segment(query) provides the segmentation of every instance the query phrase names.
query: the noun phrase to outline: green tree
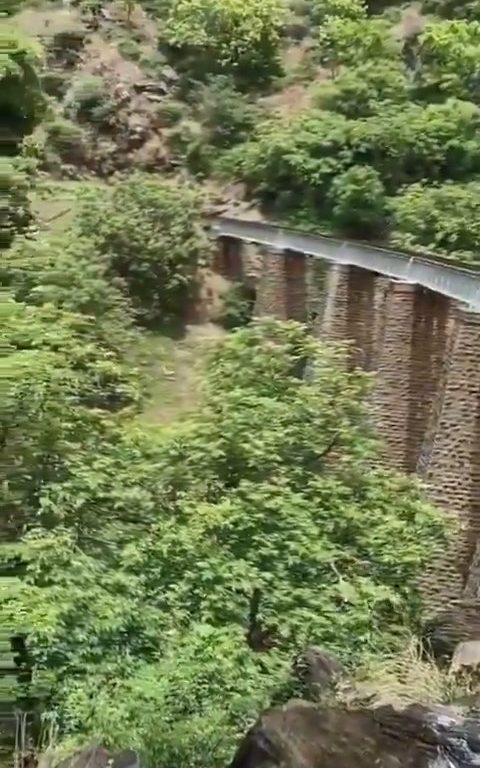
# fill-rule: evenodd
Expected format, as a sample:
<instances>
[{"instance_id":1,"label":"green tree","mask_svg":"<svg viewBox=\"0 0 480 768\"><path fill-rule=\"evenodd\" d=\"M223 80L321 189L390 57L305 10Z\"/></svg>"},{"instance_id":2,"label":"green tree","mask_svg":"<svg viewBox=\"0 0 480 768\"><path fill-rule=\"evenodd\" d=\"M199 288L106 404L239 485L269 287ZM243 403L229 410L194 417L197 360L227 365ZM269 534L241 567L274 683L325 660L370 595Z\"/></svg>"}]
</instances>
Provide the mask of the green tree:
<instances>
[{"instance_id":1,"label":"green tree","mask_svg":"<svg viewBox=\"0 0 480 768\"><path fill-rule=\"evenodd\" d=\"M261 197L263 201L280 209L303 208L312 212L320 220L330 219L332 215L330 189L334 179L352 166L366 165L376 170L388 194L394 194L402 185L429 178L438 182L447 179L462 180L479 170L479 139L480 111L475 105L453 99L441 104L421 105L407 102L400 110L397 105L386 104L378 115L356 120L348 120L342 115L327 111L307 109L288 121L271 120L260 125L255 139L233 154L234 174L248 184L250 190Z\"/></svg>"},{"instance_id":2,"label":"green tree","mask_svg":"<svg viewBox=\"0 0 480 768\"><path fill-rule=\"evenodd\" d=\"M337 72L340 66L355 66L362 62L375 60L400 58L400 44L394 39L389 23L381 18L343 18L339 16L327 17L318 32L318 53L320 62L324 65L330 67L333 72Z\"/></svg>"},{"instance_id":3,"label":"green tree","mask_svg":"<svg viewBox=\"0 0 480 768\"><path fill-rule=\"evenodd\" d=\"M423 0L423 9L428 13L433 13L444 18L453 18L480 21L480 4L479 0Z\"/></svg>"},{"instance_id":4,"label":"green tree","mask_svg":"<svg viewBox=\"0 0 480 768\"><path fill-rule=\"evenodd\" d=\"M98 431L62 458L62 472L47 478L37 490L35 522L17 548L25 564L25 576L9 617L28 632L35 661L34 685L51 688L61 723L70 733L105 735L107 742L123 744L127 733L160 765L201 765L210 749L214 765L223 764L241 725L272 696L283 676L287 659L306 642L324 643L348 659L397 647L405 630L414 628L420 604L416 586L420 571L446 538L445 519L424 503L413 479L370 468L376 449L368 428L368 377L359 371L345 372L343 350L324 347L299 324L265 321L235 332L213 350L206 364L204 399L197 413L170 432L148 433L121 424ZM255 589L262 594L258 618L269 653L255 656L245 641ZM168 722L172 738L163 733ZM97 692L92 707L92 684Z\"/></svg>"},{"instance_id":5,"label":"green tree","mask_svg":"<svg viewBox=\"0 0 480 768\"><path fill-rule=\"evenodd\" d=\"M332 217L334 225L341 231L363 238L378 236L383 233L386 225L387 203L384 186L377 171L368 166L353 166L334 179L329 193L332 203Z\"/></svg>"},{"instance_id":6,"label":"green tree","mask_svg":"<svg viewBox=\"0 0 480 768\"><path fill-rule=\"evenodd\" d=\"M393 642L399 624L409 625L419 608L415 584L419 571L443 538L443 525L439 516L424 504L412 480L368 468L375 452L366 427L366 377L358 371L347 375L342 367L342 352L323 348L300 326L265 322L236 332L209 358L204 411L175 438L169 456L173 466L180 460L183 494L198 490L169 524L162 521L139 545L144 552L137 567L147 595L178 621L189 622L194 618L221 626L227 622L245 623L253 588L263 590L262 621L278 644L293 648L310 641L328 645L344 655L357 654L378 641L384 648ZM192 572L185 572L184 562L192 563ZM159 567L160 557L165 558L165 568Z\"/></svg>"},{"instance_id":7,"label":"green tree","mask_svg":"<svg viewBox=\"0 0 480 768\"><path fill-rule=\"evenodd\" d=\"M160 181L148 176L133 175L115 185L111 190L102 188L85 190L80 201L75 228L80 237L91 238L94 247L105 267L105 273L110 279L121 278L136 315L141 322L164 321L183 318L193 291L197 267L207 253L207 240L201 225L201 202L197 193L189 187L168 181Z\"/></svg>"},{"instance_id":8,"label":"green tree","mask_svg":"<svg viewBox=\"0 0 480 768\"><path fill-rule=\"evenodd\" d=\"M13 25L3 24L0 33L0 110L2 114L4 135L2 139L5 153L14 154L22 138L31 132L43 115L45 104L41 91L38 70L42 57L42 51L38 43L24 37Z\"/></svg>"},{"instance_id":9,"label":"green tree","mask_svg":"<svg viewBox=\"0 0 480 768\"><path fill-rule=\"evenodd\" d=\"M439 99L451 96L476 103L480 103L480 22L458 21L429 22L419 37L417 70L415 84L418 95L429 100Z\"/></svg>"},{"instance_id":10,"label":"green tree","mask_svg":"<svg viewBox=\"0 0 480 768\"><path fill-rule=\"evenodd\" d=\"M256 85L261 81L270 78L279 71L279 54L280 32L284 15L282 3L277 0L173 0L165 25L165 41L175 54L175 61L190 75L203 80L207 74L231 74L242 85Z\"/></svg>"},{"instance_id":11,"label":"green tree","mask_svg":"<svg viewBox=\"0 0 480 768\"><path fill-rule=\"evenodd\" d=\"M14 246L5 253L0 270L1 283L8 287L17 301L37 306L50 305L68 313L84 316L86 321L85 328L91 340L122 356L135 341L131 309L125 295L125 287L122 279L107 275L107 267L99 258L93 242L86 238L78 238L68 233L52 236L42 236L35 239L19 239Z\"/></svg>"},{"instance_id":12,"label":"green tree","mask_svg":"<svg viewBox=\"0 0 480 768\"><path fill-rule=\"evenodd\" d=\"M365 19L367 15L367 9L364 0L314 0L307 4L309 16L313 25L320 26L326 23L333 17L337 17L346 20L358 20Z\"/></svg>"},{"instance_id":13,"label":"green tree","mask_svg":"<svg viewBox=\"0 0 480 768\"><path fill-rule=\"evenodd\" d=\"M406 188L404 192L392 201L394 216L394 228L391 242L401 247L413 250L421 250L473 264L479 263L480 243L480 186L477 180L465 183L446 183L439 185L416 184Z\"/></svg>"},{"instance_id":14,"label":"green tree","mask_svg":"<svg viewBox=\"0 0 480 768\"><path fill-rule=\"evenodd\" d=\"M409 84L403 66L401 62L385 60L363 62L354 68L342 70L333 81L328 83L322 83L315 92L314 100L316 105L322 109L328 109L342 114L349 118L367 117L379 113L385 109L386 103L404 104L409 98Z\"/></svg>"}]
</instances>

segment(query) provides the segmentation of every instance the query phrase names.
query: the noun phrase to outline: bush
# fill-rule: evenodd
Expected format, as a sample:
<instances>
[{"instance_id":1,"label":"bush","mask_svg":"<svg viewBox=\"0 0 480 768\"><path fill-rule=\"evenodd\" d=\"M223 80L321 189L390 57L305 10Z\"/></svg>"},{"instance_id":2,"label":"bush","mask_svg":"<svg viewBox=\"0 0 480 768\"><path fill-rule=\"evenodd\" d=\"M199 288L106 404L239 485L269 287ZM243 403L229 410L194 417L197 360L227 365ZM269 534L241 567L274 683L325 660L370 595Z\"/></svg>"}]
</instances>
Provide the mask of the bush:
<instances>
[{"instance_id":1,"label":"bush","mask_svg":"<svg viewBox=\"0 0 480 768\"><path fill-rule=\"evenodd\" d=\"M242 283L238 283L230 287L223 297L223 305L218 320L225 329L230 330L247 325L252 318L254 299L252 292Z\"/></svg>"},{"instance_id":2,"label":"bush","mask_svg":"<svg viewBox=\"0 0 480 768\"><path fill-rule=\"evenodd\" d=\"M188 114L188 109L183 102L167 97L159 103L156 109L156 115L159 121L161 127L172 127L177 124L180 120Z\"/></svg>"},{"instance_id":3,"label":"bush","mask_svg":"<svg viewBox=\"0 0 480 768\"><path fill-rule=\"evenodd\" d=\"M207 143L220 148L226 148L245 140L253 129L259 116L259 110L242 94L236 89L232 80L226 76L219 76L212 79L199 90L196 114L197 118L202 125Z\"/></svg>"},{"instance_id":4,"label":"bush","mask_svg":"<svg viewBox=\"0 0 480 768\"><path fill-rule=\"evenodd\" d=\"M43 74L41 79L42 87L46 94L60 100L64 97L68 88L69 78L64 72L60 72L55 70L51 70Z\"/></svg>"},{"instance_id":5,"label":"bush","mask_svg":"<svg viewBox=\"0 0 480 768\"><path fill-rule=\"evenodd\" d=\"M239 739L260 711L269 705L276 691L289 676L289 663L276 659L260 658L247 647L242 631L230 628L220 629L201 624L194 625L188 633L175 633L162 651L160 660L149 664L138 665L131 674L112 683L93 678L83 684L71 685L66 694L65 711L69 722L87 734L119 747L139 749L146 764L166 768L180 766L221 768L228 763Z\"/></svg>"},{"instance_id":6,"label":"bush","mask_svg":"<svg viewBox=\"0 0 480 768\"><path fill-rule=\"evenodd\" d=\"M368 166L353 166L333 180L329 195L332 207L332 217L334 225L337 229L351 235L366 238L377 236L385 231L387 206L385 190L378 172Z\"/></svg>"},{"instance_id":7,"label":"bush","mask_svg":"<svg viewBox=\"0 0 480 768\"><path fill-rule=\"evenodd\" d=\"M106 89L105 83L101 77L95 76L83 76L74 81L66 95L65 102L65 106L66 112L70 117L89 120L94 116L96 109L100 108L109 95Z\"/></svg>"},{"instance_id":8,"label":"bush","mask_svg":"<svg viewBox=\"0 0 480 768\"><path fill-rule=\"evenodd\" d=\"M319 108L336 111L350 118L368 117L385 109L385 102L397 103L405 103L409 96L409 84L401 62L382 61L376 62L368 61L360 64L353 69L348 69L342 72L330 83L322 84L317 90L314 97L314 102Z\"/></svg>"},{"instance_id":9,"label":"bush","mask_svg":"<svg viewBox=\"0 0 480 768\"><path fill-rule=\"evenodd\" d=\"M84 136L84 132L80 126L68 120L57 118L57 119L44 125L44 129L46 134L46 140L45 147L47 151L51 151L59 157L64 162L73 164L82 162L85 154Z\"/></svg>"},{"instance_id":10,"label":"bush","mask_svg":"<svg viewBox=\"0 0 480 768\"><path fill-rule=\"evenodd\" d=\"M244 86L255 86L279 73L279 47L281 26L284 18L283 4L278 0L173 0L165 26L164 41L170 48L175 60L191 78L203 80L210 74L229 74Z\"/></svg>"},{"instance_id":11,"label":"bush","mask_svg":"<svg viewBox=\"0 0 480 768\"><path fill-rule=\"evenodd\" d=\"M392 241L401 247L441 254L463 261L478 264L480 260L480 184L476 181L464 183L447 183L439 185L416 184L406 188L404 192L392 201L394 216L394 229Z\"/></svg>"},{"instance_id":12,"label":"bush","mask_svg":"<svg viewBox=\"0 0 480 768\"><path fill-rule=\"evenodd\" d=\"M200 223L201 206L198 195L186 186L137 174L119 183L110 190L101 189L87 190L80 202L76 223L76 227L81 236L93 238L95 246L111 276L121 277L138 318L143 322L169 321L183 317L192 291L198 263L207 254L207 241Z\"/></svg>"}]
</instances>

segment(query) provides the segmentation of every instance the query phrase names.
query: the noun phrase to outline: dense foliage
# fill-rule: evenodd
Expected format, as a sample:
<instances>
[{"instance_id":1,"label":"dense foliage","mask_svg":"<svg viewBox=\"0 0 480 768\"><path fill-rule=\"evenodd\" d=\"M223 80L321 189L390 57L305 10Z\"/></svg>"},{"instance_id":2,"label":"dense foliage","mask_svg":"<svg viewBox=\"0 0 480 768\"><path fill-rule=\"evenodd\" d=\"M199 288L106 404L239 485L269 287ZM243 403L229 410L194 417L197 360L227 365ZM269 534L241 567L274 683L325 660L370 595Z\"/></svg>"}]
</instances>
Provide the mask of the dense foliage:
<instances>
[{"instance_id":1,"label":"dense foliage","mask_svg":"<svg viewBox=\"0 0 480 768\"><path fill-rule=\"evenodd\" d=\"M169 320L181 317L191 296L195 271L207 253L207 242L200 223L201 204L198 194L190 188L141 176L133 175L115 186L111 192L101 188L86 190L80 202L77 225L81 237L90 237L108 275L120 278L124 284L137 317L145 322Z\"/></svg>"},{"instance_id":2,"label":"dense foliage","mask_svg":"<svg viewBox=\"0 0 480 768\"><path fill-rule=\"evenodd\" d=\"M2 154L6 152L9 144L14 149L16 145L26 134L30 133L43 114L44 103L39 82L38 69L41 60L42 52L40 46L31 40L24 37L14 26L4 23L0 32L0 109L3 121L2 130Z\"/></svg>"},{"instance_id":3,"label":"dense foliage","mask_svg":"<svg viewBox=\"0 0 480 768\"><path fill-rule=\"evenodd\" d=\"M165 40L175 54L175 61L195 79L202 79L208 74L233 72L240 84L253 86L262 80L269 79L279 71L279 47L281 26L283 19L283 4L278 0L172 0L165 25Z\"/></svg>"},{"instance_id":4,"label":"dense foliage","mask_svg":"<svg viewBox=\"0 0 480 768\"><path fill-rule=\"evenodd\" d=\"M66 734L101 736L109 743L138 746L151 765L183 765L224 764L238 734L255 711L285 689L292 654L307 642L325 643L349 660L396 648L404 632L415 628L418 614L417 575L445 536L442 520L422 500L412 480L368 468L376 450L367 426L367 378L359 372L345 373L342 350L324 348L299 325L264 322L238 331L214 348L207 362L202 406L187 421L166 432L143 432L124 416L115 418L90 403L91 383L77 369L77 338L70 346L66 318L48 306L28 308L11 301L5 337L9 342L4 363L13 373L4 425L11 454L10 504L17 527L23 521L23 538L2 553L23 560L26 575L14 602L6 600L2 615L28 636L35 664L33 688L47 693ZM257 635L246 641L255 591L261 595ZM23 392L38 392L38 397L24 399Z\"/></svg>"}]
</instances>

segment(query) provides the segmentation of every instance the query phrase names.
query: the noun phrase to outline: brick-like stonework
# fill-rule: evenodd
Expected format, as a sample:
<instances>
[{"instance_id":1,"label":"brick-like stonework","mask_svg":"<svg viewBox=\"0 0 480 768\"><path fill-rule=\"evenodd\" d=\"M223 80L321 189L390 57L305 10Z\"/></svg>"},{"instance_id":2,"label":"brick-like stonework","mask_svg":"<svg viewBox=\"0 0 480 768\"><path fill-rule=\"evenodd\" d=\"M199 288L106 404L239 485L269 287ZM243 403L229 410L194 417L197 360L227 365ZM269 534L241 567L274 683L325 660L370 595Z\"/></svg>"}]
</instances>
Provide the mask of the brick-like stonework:
<instances>
[{"instance_id":1,"label":"brick-like stonework","mask_svg":"<svg viewBox=\"0 0 480 768\"><path fill-rule=\"evenodd\" d=\"M377 353L377 373L372 400L372 410L375 424L383 445L385 462L401 471L410 470L408 454L409 444L408 430L410 393L410 365L412 350L412 331L416 288L414 284L399 282L391 282L386 296L384 311L384 327L381 336L381 345Z\"/></svg>"},{"instance_id":2,"label":"brick-like stonework","mask_svg":"<svg viewBox=\"0 0 480 768\"><path fill-rule=\"evenodd\" d=\"M271 316L281 319L287 319L286 282L285 255L283 251L274 251L271 249L261 249L262 261L261 271L256 288L256 299L254 311L255 316Z\"/></svg>"},{"instance_id":3,"label":"brick-like stonework","mask_svg":"<svg viewBox=\"0 0 480 768\"><path fill-rule=\"evenodd\" d=\"M220 237L217 241L213 257L212 268L223 277L233 282L241 282L244 276L242 252L243 248L241 242L232 238L226 237Z\"/></svg>"},{"instance_id":4,"label":"brick-like stonework","mask_svg":"<svg viewBox=\"0 0 480 768\"><path fill-rule=\"evenodd\" d=\"M285 262L285 274L286 314L287 318L302 322L306 322L308 318L308 294L307 271L307 257L303 254L290 251L286 251L284 256Z\"/></svg>"},{"instance_id":5,"label":"brick-like stonework","mask_svg":"<svg viewBox=\"0 0 480 768\"><path fill-rule=\"evenodd\" d=\"M375 345L375 283L376 277L374 273L355 267L349 267L347 277L347 325L346 330L347 338L352 341L352 349L350 363L352 367L359 366L371 371Z\"/></svg>"},{"instance_id":6,"label":"brick-like stonework","mask_svg":"<svg viewBox=\"0 0 480 768\"><path fill-rule=\"evenodd\" d=\"M459 310L456 321L457 325L450 348L442 399L442 403L426 473L430 499L451 514L460 522L461 528L455 538L454 547L440 558L433 569L437 575L436 583L428 586L429 595L440 604L457 597L467 587L469 579L469 565L476 550L480 534L480 314Z\"/></svg>"},{"instance_id":7,"label":"brick-like stonework","mask_svg":"<svg viewBox=\"0 0 480 768\"><path fill-rule=\"evenodd\" d=\"M329 267L326 282L326 287L327 297L324 308L324 314L317 326L318 335L330 341L339 342L348 340L347 332L348 326L347 322L348 308L348 267L334 264Z\"/></svg>"}]
</instances>

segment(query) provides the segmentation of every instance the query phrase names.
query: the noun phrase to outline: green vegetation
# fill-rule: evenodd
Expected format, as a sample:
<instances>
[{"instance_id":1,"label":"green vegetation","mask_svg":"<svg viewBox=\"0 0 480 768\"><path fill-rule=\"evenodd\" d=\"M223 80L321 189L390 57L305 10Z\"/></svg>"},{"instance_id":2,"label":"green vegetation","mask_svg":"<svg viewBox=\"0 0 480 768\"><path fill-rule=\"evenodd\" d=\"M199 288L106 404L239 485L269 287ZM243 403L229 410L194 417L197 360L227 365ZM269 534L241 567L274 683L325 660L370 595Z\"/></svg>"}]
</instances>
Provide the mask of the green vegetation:
<instances>
[{"instance_id":1,"label":"green vegetation","mask_svg":"<svg viewBox=\"0 0 480 768\"><path fill-rule=\"evenodd\" d=\"M220 181L243 181L246 194L272 216L302 219L311 226L476 263L480 244L480 104L478 88L479 18L477 3L437 3L428 20L417 15L408 25L399 8L353 0L298 0L287 7L278 0L154 0L120 5L118 18L103 17L98 2L50 11L59 26L43 36L44 50L19 30L21 18L8 19L0 53L0 101L8 117L8 134L0 172L4 188L0 233L2 411L2 570L16 576L15 593L0 589L0 621L27 637L34 673L22 695L39 696L60 727L60 739L77 743L100 737L108 745L138 747L148 768L226 766L238 735L263 706L292 692L291 659L306 643L325 644L349 664L381 665L418 631L422 615L417 578L448 535L443 518L425 502L415 480L376 468L377 447L368 422L369 377L345 368L345 349L324 346L297 323L252 322L252 297L243 285L230 286L217 319L224 327L217 342L167 337L184 332L210 246L202 226L209 192L218 193ZM177 369L182 359L199 365L185 398Z\"/></svg>"},{"instance_id":2,"label":"green vegetation","mask_svg":"<svg viewBox=\"0 0 480 768\"><path fill-rule=\"evenodd\" d=\"M226 73L234 74L236 80L245 87L258 84L259 80L269 79L279 72L280 34L284 15L282 2L278 0L171 0L165 26L165 41L171 49L175 60L192 79L203 79L210 74Z\"/></svg>"}]
</instances>

